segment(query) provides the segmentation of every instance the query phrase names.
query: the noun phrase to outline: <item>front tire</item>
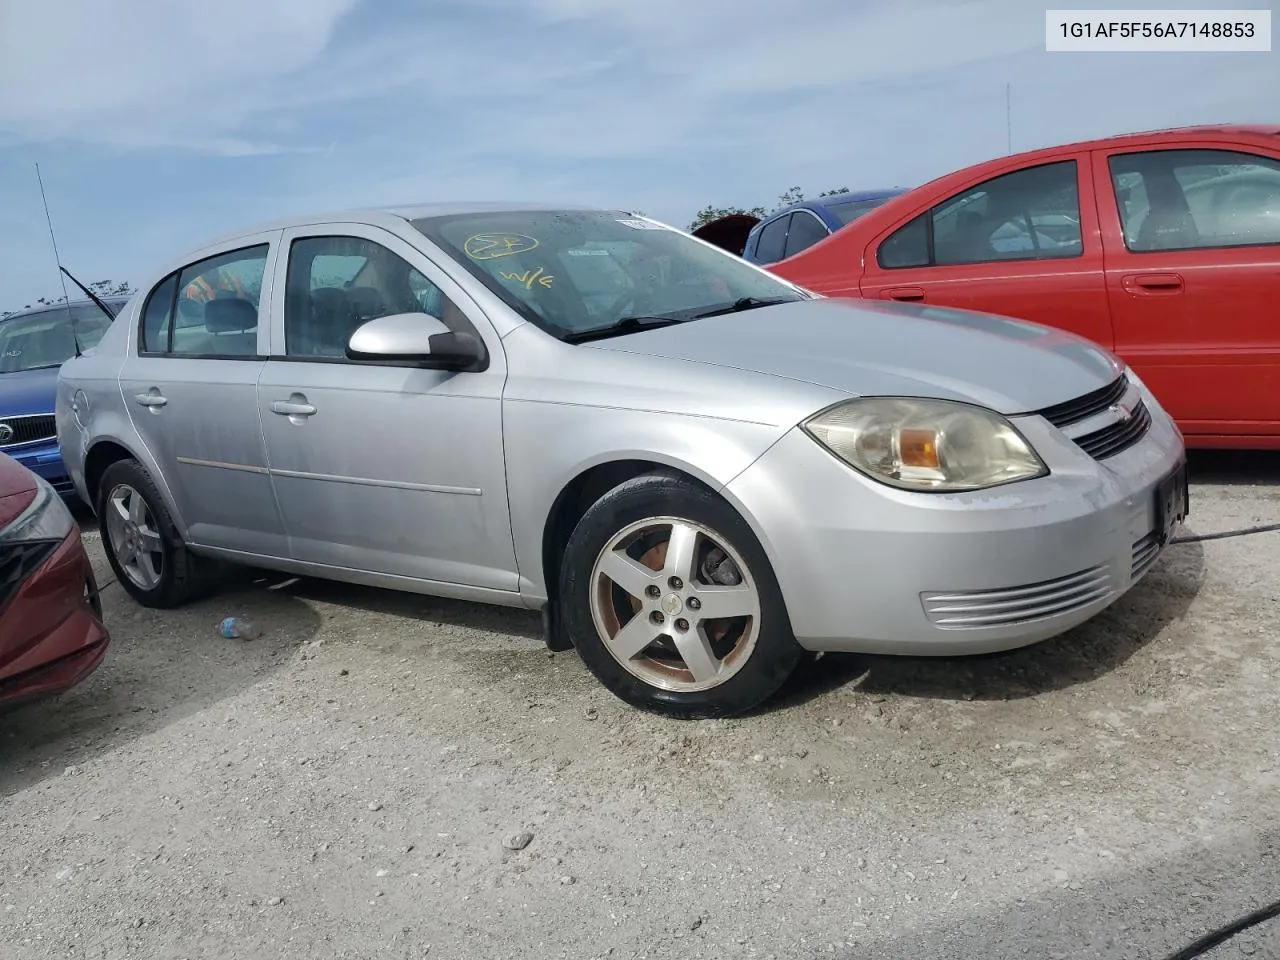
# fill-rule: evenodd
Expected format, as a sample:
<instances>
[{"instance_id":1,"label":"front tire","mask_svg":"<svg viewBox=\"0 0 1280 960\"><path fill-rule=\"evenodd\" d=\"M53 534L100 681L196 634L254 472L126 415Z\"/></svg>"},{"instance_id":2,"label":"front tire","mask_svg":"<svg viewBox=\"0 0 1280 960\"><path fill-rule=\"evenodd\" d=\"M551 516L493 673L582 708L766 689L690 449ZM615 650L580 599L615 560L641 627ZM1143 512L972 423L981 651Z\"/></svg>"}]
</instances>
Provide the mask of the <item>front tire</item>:
<instances>
[{"instance_id":1,"label":"front tire","mask_svg":"<svg viewBox=\"0 0 1280 960\"><path fill-rule=\"evenodd\" d=\"M104 473L99 484L97 510L104 549L117 581L142 606L165 609L183 605L207 592L211 565L190 552L182 540L160 493L147 471L134 459L115 462Z\"/></svg>"},{"instance_id":2,"label":"front tire","mask_svg":"<svg viewBox=\"0 0 1280 960\"><path fill-rule=\"evenodd\" d=\"M783 596L766 555L748 524L724 500L687 479L664 472L640 476L615 487L589 508L570 536L561 570L561 597L566 628L587 667L617 697L639 708L682 719L732 716L752 709L772 696L789 677L803 654L791 630Z\"/></svg>"}]
</instances>

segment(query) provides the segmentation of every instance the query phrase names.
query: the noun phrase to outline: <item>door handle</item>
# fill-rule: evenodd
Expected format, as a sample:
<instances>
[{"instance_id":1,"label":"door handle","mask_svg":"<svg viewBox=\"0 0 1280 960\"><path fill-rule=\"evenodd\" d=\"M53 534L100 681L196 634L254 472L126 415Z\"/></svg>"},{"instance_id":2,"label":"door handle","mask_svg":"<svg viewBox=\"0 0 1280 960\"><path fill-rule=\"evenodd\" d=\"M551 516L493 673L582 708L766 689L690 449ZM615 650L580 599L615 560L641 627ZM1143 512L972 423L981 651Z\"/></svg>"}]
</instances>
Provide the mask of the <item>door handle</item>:
<instances>
[{"instance_id":1,"label":"door handle","mask_svg":"<svg viewBox=\"0 0 1280 960\"><path fill-rule=\"evenodd\" d=\"M917 302L925 300L925 291L922 287L910 286L906 287L892 287L881 291L881 298L907 302Z\"/></svg>"},{"instance_id":2,"label":"door handle","mask_svg":"<svg viewBox=\"0 0 1280 960\"><path fill-rule=\"evenodd\" d=\"M1176 273L1127 274L1122 280L1122 286L1127 292L1137 295L1167 295L1180 293L1183 289L1184 283L1183 278Z\"/></svg>"},{"instance_id":3,"label":"door handle","mask_svg":"<svg viewBox=\"0 0 1280 960\"><path fill-rule=\"evenodd\" d=\"M152 408L157 408L165 406L168 399L157 393L143 393L135 396L136 402L145 407Z\"/></svg>"},{"instance_id":4,"label":"door handle","mask_svg":"<svg viewBox=\"0 0 1280 960\"><path fill-rule=\"evenodd\" d=\"M271 405L272 412L280 415L292 417L308 417L314 415L317 411L315 406L305 402L294 400L288 401L274 401Z\"/></svg>"}]
</instances>

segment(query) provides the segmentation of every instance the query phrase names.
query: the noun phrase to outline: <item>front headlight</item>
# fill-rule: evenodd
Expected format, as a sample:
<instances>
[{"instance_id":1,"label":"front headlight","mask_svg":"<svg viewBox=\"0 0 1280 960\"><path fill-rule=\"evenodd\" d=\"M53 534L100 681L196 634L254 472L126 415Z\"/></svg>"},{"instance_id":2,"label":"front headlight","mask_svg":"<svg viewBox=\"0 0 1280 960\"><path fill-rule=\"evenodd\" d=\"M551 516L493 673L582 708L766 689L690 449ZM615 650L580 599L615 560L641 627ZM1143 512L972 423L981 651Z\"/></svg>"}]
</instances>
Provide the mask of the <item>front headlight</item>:
<instances>
[{"instance_id":1,"label":"front headlight","mask_svg":"<svg viewBox=\"0 0 1280 960\"><path fill-rule=\"evenodd\" d=\"M52 541L60 543L70 534L75 525L74 518L55 490L43 479L36 476L36 496L32 503L12 522L0 530L0 547L35 541Z\"/></svg>"},{"instance_id":2,"label":"front headlight","mask_svg":"<svg viewBox=\"0 0 1280 960\"><path fill-rule=\"evenodd\" d=\"M873 479L905 490L947 492L980 489L1047 475L1049 471L1037 454L1007 419L985 408L961 403L929 399L874 397L848 401L817 414L802 425L806 432L842 460Z\"/></svg>"}]
</instances>

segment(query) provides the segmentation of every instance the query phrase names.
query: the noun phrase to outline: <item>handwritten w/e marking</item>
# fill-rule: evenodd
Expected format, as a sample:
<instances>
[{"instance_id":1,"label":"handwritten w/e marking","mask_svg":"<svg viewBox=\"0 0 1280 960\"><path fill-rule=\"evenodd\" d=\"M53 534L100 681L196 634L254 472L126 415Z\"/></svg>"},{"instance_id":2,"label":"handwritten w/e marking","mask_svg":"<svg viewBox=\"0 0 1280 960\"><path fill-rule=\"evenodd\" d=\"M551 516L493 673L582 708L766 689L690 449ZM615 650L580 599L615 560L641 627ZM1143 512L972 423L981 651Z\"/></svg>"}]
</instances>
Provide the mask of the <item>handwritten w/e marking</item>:
<instances>
[{"instance_id":1,"label":"handwritten w/e marking","mask_svg":"<svg viewBox=\"0 0 1280 960\"><path fill-rule=\"evenodd\" d=\"M517 282L531 290L535 283L545 288L550 288L555 278L551 275L546 275L541 267L534 271L526 271L522 273L504 272L498 273L501 279L511 282Z\"/></svg>"}]
</instances>

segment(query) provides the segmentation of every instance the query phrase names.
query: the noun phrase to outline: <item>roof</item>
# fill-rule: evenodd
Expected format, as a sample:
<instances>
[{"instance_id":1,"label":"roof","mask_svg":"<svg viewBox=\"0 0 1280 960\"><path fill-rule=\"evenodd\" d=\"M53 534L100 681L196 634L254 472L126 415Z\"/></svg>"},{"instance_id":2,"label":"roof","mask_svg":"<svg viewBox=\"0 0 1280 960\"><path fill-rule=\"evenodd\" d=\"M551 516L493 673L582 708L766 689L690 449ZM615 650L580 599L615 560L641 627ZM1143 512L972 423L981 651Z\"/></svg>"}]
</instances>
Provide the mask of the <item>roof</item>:
<instances>
[{"instance_id":1,"label":"roof","mask_svg":"<svg viewBox=\"0 0 1280 960\"><path fill-rule=\"evenodd\" d=\"M65 306L94 306L93 300L85 298L74 300L70 300L65 303L43 304L14 312L0 319L2 322L22 317L50 311ZM121 307L128 302L129 297L110 296L100 298L105 304L116 308Z\"/></svg>"},{"instance_id":2,"label":"roof","mask_svg":"<svg viewBox=\"0 0 1280 960\"><path fill-rule=\"evenodd\" d=\"M1152 144L1168 141L1176 141L1199 137L1224 138L1244 136L1250 138L1280 137L1280 125L1244 124L1216 124L1154 129L1091 139L1050 145L981 161L950 171L938 179L991 164L1020 163L1025 160L1064 153L1119 147L1135 144Z\"/></svg>"},{"instance_id":3,"label":"roof","mask_svg":"<svg viewBox=\"0 0 1280 960\"><path fill-rule=\"evenodd\" d=\"M448 202L423 202L361 207L301 214L253 224L208 240L197 249L202 249L247 236L317 223L340 222L375 222L387 216L410 220L432 217L500 212L535 211L582 211L610 209L606 207L573 204L519 201L452 201Z\"/></svg>"}]
</instances>

